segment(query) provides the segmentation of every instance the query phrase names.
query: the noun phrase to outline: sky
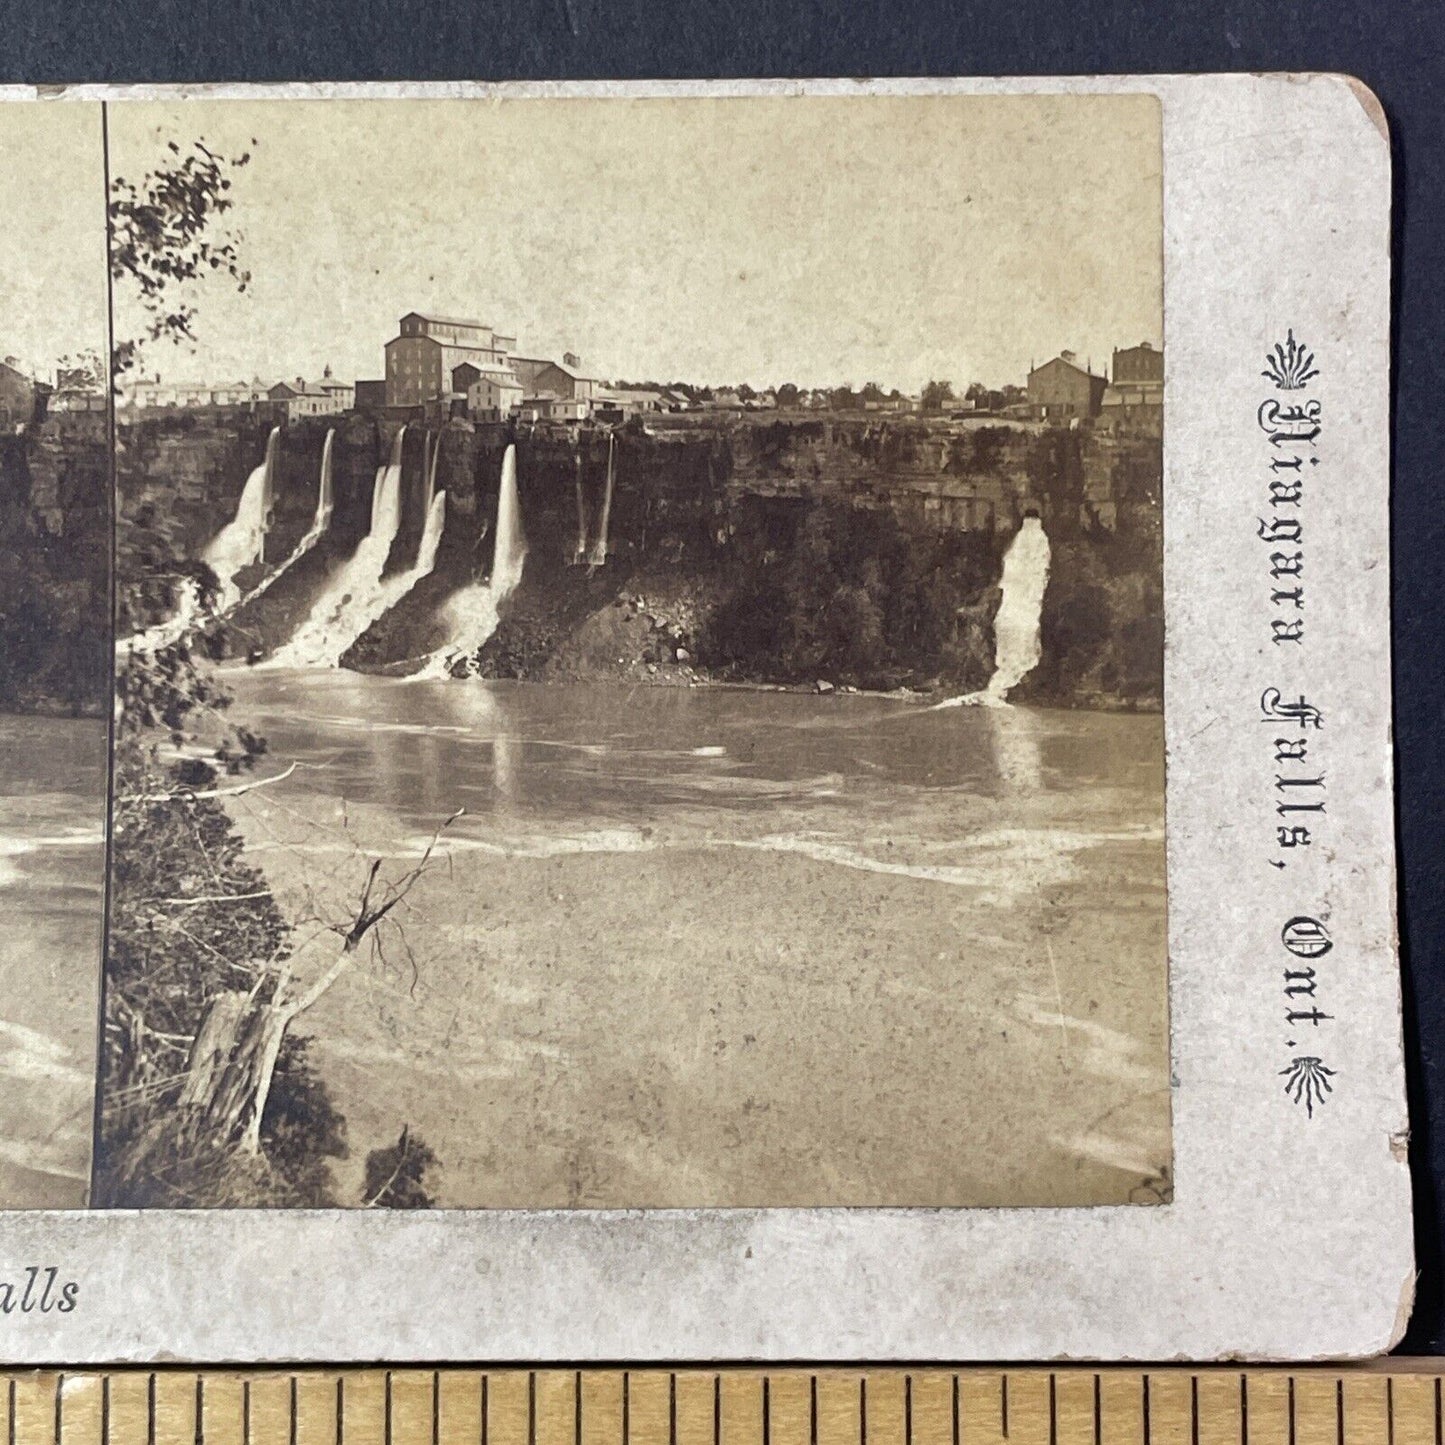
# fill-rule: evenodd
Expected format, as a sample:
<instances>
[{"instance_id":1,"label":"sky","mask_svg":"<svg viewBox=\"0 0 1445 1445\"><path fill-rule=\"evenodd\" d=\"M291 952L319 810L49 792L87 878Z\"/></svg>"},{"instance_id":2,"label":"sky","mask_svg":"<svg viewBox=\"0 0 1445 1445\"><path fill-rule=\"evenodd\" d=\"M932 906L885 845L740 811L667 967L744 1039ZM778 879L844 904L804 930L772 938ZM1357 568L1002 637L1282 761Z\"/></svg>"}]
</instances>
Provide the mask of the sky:
<instances>
[{"instance_id":1,"label":"sky","mask_svg":"<svg viewBox=\"0 0 1445 1445\"><path fill-rule=\"evenodd\" d=\"M1161 120L1153 96L1030 96L551 99L113 103L110 113L112 174L136 181L175 141L253 157L235 176L233 222L252 285L244 295L212 280L195 290L197 349L150 348L142 365L172 381L318 376L326 365L346 379L381 377L383 345L411 309L473 318L517 337L522 355L581 354L585 373L609 379L856 386L870 380L915 393L928 380L1022 382L1029 365L1069 348L1101 370L1114 347L1162 340ZM51 352L70 350L93 326L84 311L86 246L57 245L57 231L89 225L80 175L94 148L80 123L72 137L29 148L18 162L7 132L5 165L42 172L0 184L0 211L9 187L53 197L54 216L21 239L44 292L67 291L64 315L52 312ZM24 331L27 346L45 342L43 312ZM127 334L132 312L117 293L118 334Z\"/></svg>"},{"instance_id":2,"label":"sky","mask_svg":"<svg viewBox=\"0 0 1445 1445\"><path fill-rule=\"evenodd\" d=\"M0 100L0 335L0 357L15 356L29 373L48 380L59 357L89 350L103 355L107 346L104 179L100 105L71 102Z\"/></svg>"}]
</instances>

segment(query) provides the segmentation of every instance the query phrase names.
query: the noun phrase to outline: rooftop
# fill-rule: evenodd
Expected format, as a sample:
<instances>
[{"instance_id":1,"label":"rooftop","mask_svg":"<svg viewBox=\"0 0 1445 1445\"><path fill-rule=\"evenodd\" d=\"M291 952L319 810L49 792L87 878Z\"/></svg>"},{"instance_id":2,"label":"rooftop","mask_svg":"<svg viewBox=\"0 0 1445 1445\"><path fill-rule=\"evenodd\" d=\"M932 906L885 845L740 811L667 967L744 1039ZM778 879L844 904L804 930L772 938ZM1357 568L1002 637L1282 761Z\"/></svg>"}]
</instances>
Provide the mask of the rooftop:
<instances>
[{"instance_id":1,"label":"rooftop","mask_svg":"<svg viewBox=\"0 0 1445 1445\"><path fill-rule=\"evenodd\" d=\"M477 320L414 311L405 314L400 320L405 320L413 317L431 323L488 331L492 328Z\"/></svg>"}]
</instances>

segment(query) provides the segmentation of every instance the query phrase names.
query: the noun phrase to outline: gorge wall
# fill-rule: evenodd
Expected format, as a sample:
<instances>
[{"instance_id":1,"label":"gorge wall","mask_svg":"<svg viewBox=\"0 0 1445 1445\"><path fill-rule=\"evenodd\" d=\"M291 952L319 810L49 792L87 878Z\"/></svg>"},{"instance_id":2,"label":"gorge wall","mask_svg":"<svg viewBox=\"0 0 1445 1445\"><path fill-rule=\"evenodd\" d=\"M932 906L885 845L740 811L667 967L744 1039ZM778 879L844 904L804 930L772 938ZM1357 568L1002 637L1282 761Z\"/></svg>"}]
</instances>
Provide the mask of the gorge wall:
<instances>
[{"instance_id":1,"label":"gorge wall","mask_svg":"<svg viewBox=\"0 0 1445 1445\"><path fill-rule=\"evenodd\" d=\"M468 666L486 676L540 679L602 675L661 682L725 680L971 691L989 678L1002 553L1028 510L1041 515L1054 556L1043 608L1043 660L1014 696L1057 705L1158 707L1162 691L1161 454L1157 439L914 418L893 421L845 415L662 417L617 432L522 431L454 419L441 426L408 425L400 446L400 516L381 571L398 576L416 564L434 483L445 495L445 523L431 570L348 645L341 664L365 670L412 672L449 640L448 600L490 571L503 453L514 442L518 498L528 554L519 586L501 603L500 624ZM392 455L398 424L356 414L288 423L279 434L263 558L234 579L246 594L290 558L316 519L321 455L332 430L333 517L320 541L236 611L218 646L258 660L276 652L307 618L326 584L367 537L378 479ZM118 463L122 573L164 553L194 557L234 515L246 480L265 454L272 418L181 413L122 421Z\"/></svg>"},{"instance_id":2,"label":"gorge wall","mask_svg":"<svg viewBox=\"0 0 1445 1445\"><path fill-rule=\"evenodd\" d=\"M111 548L110 466L104 416L73 417L66 426L53 419L0 439L0 638L0 708L102 716L106 710L110 675L109 583Z\"/></svg>"}]
</instances>

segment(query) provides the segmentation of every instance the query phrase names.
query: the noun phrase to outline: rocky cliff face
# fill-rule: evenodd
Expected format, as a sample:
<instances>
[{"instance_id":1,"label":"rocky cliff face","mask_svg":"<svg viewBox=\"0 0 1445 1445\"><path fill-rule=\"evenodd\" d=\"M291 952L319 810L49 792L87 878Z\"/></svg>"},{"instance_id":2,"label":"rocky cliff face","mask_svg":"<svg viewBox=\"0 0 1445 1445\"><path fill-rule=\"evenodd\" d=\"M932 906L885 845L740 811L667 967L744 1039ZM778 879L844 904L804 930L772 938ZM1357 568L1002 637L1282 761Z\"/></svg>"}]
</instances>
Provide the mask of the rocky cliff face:
<instances>
[{"instance_id":1,"label":"rocky cliff face","mask_svg":"<svg viewBox=\"0 0 1445 1445\"><path fill-rule=\"evenodd\" d=\"M103 415L73 418L67 426L54 419L0 440L0 671L0 707L97 715L105 711L110 672L109 577L111 545L109 456Z\"/></svg>"},{"instance_id":2,"label":"rocky cliff face","mask_svg":"<svg viewBox=\"0 0 1445 1445\"><path fill-rule=\"evenodd\" d=\"M1157 706L1163 685L1159 442L1017 427L843 418L660 418L616 433L523 432L453 420L442 427L409 426L401 444L401 522L384 563L388 575L414 564L427 509L429 473L446 496L446 522L433 570L351 644L342 664L367 670L408 670L447 641L446 599L490 571L503 451L515 441L520 509L528 546L525 573L475 664L484 675L535 678L612 675L667 681L699 676L744 681L971 689L988 680L1001 556L1027 508L1040 513L1054 549L1043 621L1044 658L1023 689L1037 701L1063 705ZM324 436L333 427L335 514L323 541L236 617L230 649L262 657L282 644L306 616L325 582L367 535L377 470L391 458L396 426L354 416L291 423L281 433L265 559L243 587L286 558L314 520ZM194 556L234 512L247 476L264 454L271 421L180 416L145 419L122 431L121 525L164 526L181 550Z\"/></svg>"}]
</instances>

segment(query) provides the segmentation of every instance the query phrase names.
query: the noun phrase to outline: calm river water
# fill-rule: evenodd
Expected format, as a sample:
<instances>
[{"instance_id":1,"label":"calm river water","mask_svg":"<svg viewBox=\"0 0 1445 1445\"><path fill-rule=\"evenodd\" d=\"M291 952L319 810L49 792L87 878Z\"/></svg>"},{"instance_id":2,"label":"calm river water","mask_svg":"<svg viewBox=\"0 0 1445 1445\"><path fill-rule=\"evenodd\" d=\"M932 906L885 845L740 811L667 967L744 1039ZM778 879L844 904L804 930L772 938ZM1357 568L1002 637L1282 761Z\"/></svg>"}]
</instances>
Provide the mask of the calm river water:
<instances>
[{"instance_id":1,"label":"calm river water","mask_svg":"<svg viewBox=\"0 0 1445 1445\"><path fill-rule=\"evenodd\" d=\"M928 709L899 699L706 688L629 688L383 679L336 671L228 672L236 717L269 739L267 773L298 763L285 782L236 798L232 811L294 918L344 915L372 855L401 870L451 812L465 808L379 959L351 972L307 1018L323 1068L350 1123L353 1156L338 1172L357 1189L363 1154L410 1124L439 1155L441 1202L454 1205L1066 1204L1152 1197L1169 1163L1161 718L1007 708Z\"/></svg>"}]
</instances>

